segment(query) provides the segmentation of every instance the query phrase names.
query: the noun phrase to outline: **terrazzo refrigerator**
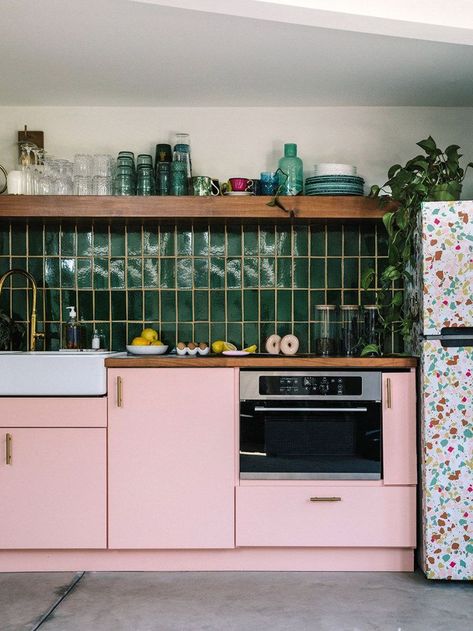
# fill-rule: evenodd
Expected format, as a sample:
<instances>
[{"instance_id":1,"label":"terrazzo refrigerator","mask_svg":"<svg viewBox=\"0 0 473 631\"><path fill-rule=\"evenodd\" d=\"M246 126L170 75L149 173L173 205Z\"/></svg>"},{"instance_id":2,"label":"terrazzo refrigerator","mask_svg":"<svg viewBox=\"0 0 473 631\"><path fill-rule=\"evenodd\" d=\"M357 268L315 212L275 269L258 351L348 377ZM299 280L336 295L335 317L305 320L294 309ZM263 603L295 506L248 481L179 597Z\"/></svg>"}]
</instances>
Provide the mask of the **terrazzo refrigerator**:
<instances>
[{"instance_id":1,"label":"terrazzo refrigerator","mask_svg":"<svg viewBox=\"0 0 473 631\"><path fill-rule=\"evenodd\" d=\"M421 483L421 532L420 561L426 576L432 579L473 580L473 201L455 202L428 202L423 205L422 212L421 245L417 272L420 276L415 284L420 290L417 296L417 307L420 311L420 326L416 336L416 345L420 358L420 394L419 398Z\"/></svg>"}]
</instances>

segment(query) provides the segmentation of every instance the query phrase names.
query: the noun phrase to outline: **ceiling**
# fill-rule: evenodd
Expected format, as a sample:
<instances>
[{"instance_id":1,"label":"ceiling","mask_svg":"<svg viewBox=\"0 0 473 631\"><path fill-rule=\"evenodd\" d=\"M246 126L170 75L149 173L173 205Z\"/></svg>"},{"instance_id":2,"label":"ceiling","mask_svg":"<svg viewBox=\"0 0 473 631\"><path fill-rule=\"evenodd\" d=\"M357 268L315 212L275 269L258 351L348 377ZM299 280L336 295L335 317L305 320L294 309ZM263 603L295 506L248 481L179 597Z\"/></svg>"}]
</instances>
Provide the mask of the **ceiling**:
<instances>
[{"instance_id":1,"label":"ceiling","mask_svg":"<svg viewBox=\"0 0 473 631\"><path fill-rule=\"evenodd\" d=\"M307 18L290 21L291 7L285 4L285 14L244 11L235 16L221 10L227 3L112 0L2 0L0 27L0 48L2 60L0 105L116 106L473 106L473 31L463 30L457 44L455 38L435 36L436 42L422 37L421 30L410 30L406 37L379 34L366 16L367 32L362 32L363 16L350 21L345 13L339 17L340 28L329 28L317 24L338 24L332 11L328 23L312 11ZM241 3L259 8L264 2ZM184 5L198 7L203 10L180 8ZM211 11L212 3L220 12Z\"/></svg>"}]
</instances>

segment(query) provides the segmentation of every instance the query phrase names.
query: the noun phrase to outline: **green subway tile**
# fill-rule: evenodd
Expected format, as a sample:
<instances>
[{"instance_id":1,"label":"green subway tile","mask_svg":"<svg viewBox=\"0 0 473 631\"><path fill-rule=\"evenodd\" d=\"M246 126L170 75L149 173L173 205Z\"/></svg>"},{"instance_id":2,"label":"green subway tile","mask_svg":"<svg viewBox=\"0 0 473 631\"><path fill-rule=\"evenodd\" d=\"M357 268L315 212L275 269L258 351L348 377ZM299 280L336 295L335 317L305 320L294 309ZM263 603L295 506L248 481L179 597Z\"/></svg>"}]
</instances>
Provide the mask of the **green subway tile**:
<instances>
[{"instance_id":1,"label":"green subway tile","mask_svg":"<svg viewBox=\"0 0 473 631\"><path fill-rule=\"evenodd\" d=\"M9 257L5 256L6 257L0 257L0 275L4 273L10 269L10 261Z\"/></svg>"},{"instance_id":2,"label":"green subway tile","mask_svg":"<svg viewBox=\"0 0 473 631\"><path fill-rule=\"evenodd\" d=\"M259 254L258 241L258 231L257 227L253 226L245 226L243 236L243 243L244 247L243 251L245 256L256 256Z\"/></svg>"},{"instance_id":3,"label":"green subway tile","mask_svg":"<svg viewBox=\"0 0 473 631\"><path fill-rule=\"evenodd\" d=\"M111 330L110 323L100 322L97 326L98 333L102 336L102 344L105 349L111 349Z\"/></svg>"},{"instance_id":4,"label":"green subway tile","mask_svg":"<svg viewBox=\"0 0 473 631\"><path fill-rule=\"evenodd\" d=\"M260 290L260 321L275 321L275 291L271 290Z\"/></svg>"},{"instance_id":5,"label":"green subway tile","mask_svg":"<svg viewBox=\"0 0 473 631\"><path fill-rule=\"evenodd\" d=\"M122 291L112 291L111 294L111 316L112 320L126 320L126 292Z\"/></svg>"},{"instance_id":6,"label":"green subway tile","mask_svg":"<svg viewBox=\"0 0 473 631\"><path fill-rule=\"evenodd\" d=\"M245 287L259 287L259 264L257 258L243 258L243 278Z\"/></svg>"},{"instance_id":7,"label":"green subway tile","mask_svg":"<svg viewBox=\"0 0 473 631\"><path fill-rule=\"evenodd\" d=\"M177 256L188 256L192 255L193 251L192 235L192 231L191 227L187 227L179 226L179 229L177 233Z\"/></svg>"},{"instance_id":8,"label":"green subway tile","mask_svg":"<svg viewBox=\"0 0 473 631\"><path fill-rule=\"evenodd\" d=\"M290 321L292 318L292 290L277 290L277 304L276 319L279 321Z\"/></svg>"},{"instance_id":9,"label":"green subway tile","mask_svg":"<svg viewBox=\"0 0 473 631\"><path fill-rule=\"evenodd\" d=\"M13 319L21 321L26 321L29 317L27 311L27 289L15 289L11 291L11 295L12 315Z\"/></svg>"},{"instance_id":10,"label":"green subway tile","mask_svg":"<svg viewBox=\"0 0 473 631\"><path fill-rule=\"evenodd\" d=\"M59 238L60 230L58 224L51 224L47 223L45 226L45 255L59 255Z\"/></svg>"},{"instance_id":11,"label":"green subway tile","mask_svg":"<svg viewBox=\"0 0 473 631\"><path fill-rule=\"evenodd\" d=\"M26 224L12 223L11 228L11 254L15 256L22 256L26 255L27 251L26 245L27 241L26 236L27 235L26 228Z\"/></svg>"},{"instance_id":12,"label":"green subway tile","mask_svg":"<svg viewBox=\"0 0 473 631\"><path fill-rule=\"evenodd\" d=\"M223 288L225 285L225 264L223 258L212 257L210 260L210 288L215 289Z\"/></svg>"},{"instance_id":13,"label":"green subway tile","mask_svg":"<svg viewBox=\"0 0 473 631\"><path fill-rule=\"evenodd\" d=\"M341 288L341 259L337 259L327 259L327 286L330 288Z\"/></svg>"},{"instance_id":14,"label":"green subway tile","mask_svg":"<svg viewBox=\"0 0 473 631\"><path fill-rule=\"evenodd\" d=\"M123 225L112 223L110 228L111 250L111 255L118 257L126 255L125 232L125 226Z\"/></svg>"},{"instance_id":15,"label":"green subway tile","mask_svg":"<svg viewBox=\"0 0 473 631\"><path fill-rule=\"evenodd\" d=\"M129 224L127 227L127 256L141 256L143 251L142 234L142 229L140 225L136 224Z\"/></svg>"},{"instance_id":16,"label":"green subway tile","mask_svg":"<svg viewBox=\"0 0 473 631\"><path fill-rule=\"evenodd\" d=\"M44 286L44 273L43 258L39 257L30 257L28 260L28 270L34 278L38 287Z\"/></svg>"},{"instance_id":17,"label":"green subway tile","mask_svg":"<svg viewBox=\"0 0 473 631\"><path fill-rule=\"evenodd\" d=\"M355 258L344 258L343 261L343 287L346 289L351 289L358 288L359 284L358 277L359 259Z\"/></svg>"},{"instance_id":18,"label":"green subway tile","mask_svg":"<svg viewBox=\"0 0 473 631\"><path fill-rule=\"evenodd\" d=\"M9 255L10 253L10 227L5 223L0 224L0 256Z\"/></svg>"},{"instance_id":19,"label":"green subway tile","mask_svg":"<svg viewBox=\"0 0 473 631\"><path fill-rule=\"evenodd\" d=\"M42 256L44 252L43 235L43 226L41 225L34 224L29 226L28 231L28 253L31 257L36 255Z\"/></svg>"},{"instance_id":20,"label":"green subway tile","mask_svg":"<svg viewBox=\"0 0 473 631\"><path fill-rule=\"evenodd\" d=\"M144 292L145 309L144 312L144 317L146 321L158 321L159 317L159 291L155 290L154 291L148 290Z\"/></svg>"},{"instance_id":21,"label":"green subway tile","mask_svg":"<svg viewBox=\"0 0 473 631\"><path fill-rule=\"evenodd\" d=\"M178 258L177 261L177 286L180 288L191 288L193 285L193 262L192 258Z\"/></svg>"},{"instance_id":22,"label":"green subway tile","mask_svg":"<svg viewBox=\"0 0 473 631\"><path fill-rule=\"evenodd\" d=\"M284 226L278 226L276 236L276 254L279 256L290 256L292 252L292 235L291 228Z\"/></svg>"},{"instance_id":23,"label":"green subway tile","mask_svg":"<svg viewBox=\"0 0 473 631\"><path fill-rule=\"evenodd\" d=\"M77 284L79 289L92 289L92 263L91 259L77 259Z\"/></svg>"},{"instance_id":24,"label":"green subway tile","mask_svg":"<svg viewBox=\"0 0 473 631\"><path fill-rule=\"evenodd\" d=\"M359 230L358 226L353 225L349 224L344 226L343 234L344 244L344 256L359 256Z\"/></svg>"},{"instance_id":25,"label":"green subway tile","mask_svg":"<svg viewBox=\"0 0 473 631\"><path fill-rule=\"evenodd\" d=\"M362 226L360 230L361 234L361 243L360 254L363 256L375 256L375 246L376 240L375 235L375 231L374 227L366 226Z\"/></svg>"},{"instance_id":26,"label":"green subway tile","mask_svg":"<svg viewBox=\"0 0 473 631\"><path fill-rule=\"evenodd\" d=\"M17 288L25 288L29 286L29 282L23 275L16 274L7 279L5 287L8 287L8 283L10 282L12 287ZM27 258L19 257L11 257L11 268L18 269L27 270Z\"/></svg>"},{"instance_id":27,"label":"green subway tile","mask_svg":"<svg viewBox=\"0 0 473 631\"><path fill-rule=\"evenodd\" d=\"M125 259L121 258L110 259L110 287L114 289L125 289Z\"/></svg>"},{"instance_id":28,"label":"green subway tile","mask_svg":"<svg viewBox=\"0 0 473 631\"><path fill-rule=\"evenodd\" d=\"M236 345L238 349L242 349L242 341L243 335L242 324L233 322L227 325L227 335L228 341Z\"/></svg>"},{"instance_id":29,"label":"green subway tile","mask_svg":"<svg viewBox=\"0 0 473 631\"><path fill-rule=\"evenodd\" d=\"M210 243L209 230L206 228L196 227L194 230L194 237L193 250L194 256L207 256L209 252L209 241Z\"/></svg>"},{"instance_id":30,"label":"green subway tile","mask_svg":"<svg viewBox=\"0 0 473 631\"><path fill-rule=\"evenodd\" d=\"M170 346L170 350L175 346L178 340L176 338L176 326L175 322L173 323L165 323L161 322L161 325L159 331L159 336L162 341L166 344Z\"/></svg>"},{"instance_id":31,"label":"green subway tile","mask_svg":"<svg viewBox=\"0 0 473 631\"><path fill-rule=\"evenodd\" d=\"M326 256L326 235L325 226L319 225L315 225L311 227L311 234L310 238L311 244L311 248L310 252L311 256Z\"/></svg>"},{"instance_id":32,"label":"green subway tile","mask_svg":"<svg viewBox=\"0 0 473 631\"><path fill-rule=\"evenodd\" d=\"M293 326L291 322L278 321L277 323L277 327L278 335L282 337L286 335L292 334L293 328Z\"/></svg>"},{"instance_id":33,"label":"green subway tile","mask_svg":"<svg viewBox=\"0 0 473 631\"><path fill-rule=\"evenodd\" d=\"M69 318L69 312L66 310L68 306L77 306L77 295L75 290L62 289L61 293L62 303L62 320L65 321Z\"/></svg>"},{"instance_id":34,"label":"green subway tile","mask_svg":"<svg viewBox=\"0 0 473 631\"><path fill-rule=\"evenodd\" d=\"M242 321L242 292L234 290L229 290L226 292L227 296L227 321L232 322Z\"/></svg>"},{"instance_id":35,"label":"green subway tile","mask_svg":"<svg viewBox=\"0 0 473 631\"><path fill-rule=\"evenodd\" d=\"M144 288L152 288L156 289L159 287L158 274L158 258L144 258L143 283Z\"/></svg>"},{"instance_id":36,"label":"green subway tile","mask_svg":"<svg viewBox=\"0 0 473 631\"><path fill-rule=\"evenodd\" d=\"M4 290L0 295L0 310L1 310L8 314L10 313L10 298L11 292Z\"/></svg>"},{"instance_id":37,"label":"green subway tile","mask_svg":"<svg viewBox=\"0 0 473 631\"><path fill-rule=\"evenodd\" d=\"M327 225L327 256L342 256L342 231L341 227L331 225Z\"/></svg>"},{"instance_id":38,"label":"green subway tile","mask_svg":"<svg viewBox=\"0 0 473 631\"><path fill-rule=\"evenodd\" d=\"M161 227L160 231L159 246L159 256L175 256L175 232L174 227Z\"/></svg>"},{"instance_id":39,"label":"green subway tile","mask_svg":"<svg viewBox=\"0 0 473 631\"><path fill-rule=\"evenodd\" d=\"M46 336L46 340L47 349L54 350L59 350L61 346L60 343L60 328L59 324L55 323L48 323L45 328Z\"/></svg>"},{"instance_id":40,"label":"green subway tile","mask_svg":"<svg viewBox=\"0 0 473 631\"><path fill-rule=\"evenodd\" d=\"M369 269L374 270L376 266L375 258L360 258L359 262L360 268L360 274L362 278L365 273L369 270ZM373 284L374 286L374 281Z\"/></svg>"},{"instance_id":41,"label":"green subway tile","mask_svg":"<svg viewBox=\"0 0 473 631\"><path fill-rule=\"evenodd\" d=\"M364 305L371 305L376 304L376 292L374 291L362 291L361 294L361 304Z\"/></svg>"},{"instance_id":42,"label":"green subway tile","mask_svg":"<svg viewBox=\"0 0 473 631\"><path fill-rule=\"evenodd\" d=\"M210 326L208 322L197 322L194 326L194 334L195 342L198 343L204 342L203 343L209 344L210 340Z\"/></svg>"},{"instance_id":43,"label":"green subway tile","mask_svg":"<svg viewBox=\"0 0 473 631\"><path fill-rule=\"evenodd\" d=\"M323 259L314 258L310 260L310 284L311 288L324 288L326 285L326 261L327 260Z\"/></svg>"},{"instance_id":44,"label":"green subway tile","mask_svg":"<svg viewBox=\"0 0 473 631\"><path fill-rule=\"evenodd\" d=\"M176 291L162 290L161 293L161 321L166 322L176 322Z\"/></svg>"},{"instance_id":45,"label":"green subway tile","mask_svg":"<svg viewBox=\"0 0 473 631\"><path fill-rule=\"evenodd\" d=\"M178 299L177 322L193 322L193 312L192 295L192 291L178 291Z\"/></svg>"},{"instance_id":46,"label":"green subway tile","mask_svg":"<svg viewBox=\"0 0 473 631\"><path fill-rule=\"evenodd\" d=\"M299 288L308 288L309 284L309 258L295 258L293 261L293 286Z\"/></svg>"},{"instance_id":47,"label":"green subway tile","mask_svg":"<svg viewBox=\"0 0 473 631\"><path fill-rule=\"evenodd\" d=\"M194 293L194 317L195 321L209 321L209 292L196 290Z\"/></svg>"},{"instance_id":48,"label":"green subway tile","mask_svg":"<svg viewBox=\"0 0 473 631\"><path fill-rule=\"evenodd\" d=\"M258 319L259 308L258 295L258 290L246 290L243 292L244 314L244 321L257 321Z\"/></svg>"},{"instance_id":49,"label":"green subway tile","mask_svg":"<svg viewBox=\"0 0 473 631\"><path fill-rule=\"evenodd\" d=\"M218 256L218 255L223 256L225 252L225 231L223 227L217 226L213 226L210 233L210 246L209 251L211 255Z\"/></svg>"},{"instance_id":50,"label":"green subway tile","mask_svg":"<svg viewBox=\"0 0 473 631\"><path fill-rule=\"evenodd\" d=\"M324 304L328 303L325 291L319 291L310 291L309 320L315 320L317 315L316 312L316 305Z\"/></svg>"},{"instance_id":51,"label":"green subway tile","mask_svg":"<svg viewBox=\"0 0 473 631\"><path fill-rule=\"evenodd\" d=\"M111 339L112 349L120 351L125 349L127 343L126 328L126 324L123 322L113 322L111 326Z\"/></svg>"},{"instance_id":52,"label":"green subway tile","mask_svg":"<svg viewBox=\"0 0 473 631\"><path fill-rule=\"evenodd\" d=\"M333 290L327 290L326 294L327 296L327 304L341 305L341 291Z\"/></svg>"},{"instance_id":53,"label":"green subway tile","mask_svg":"<svg viewBox=\"0 0 473 631\"><path fill-rule=\"evenodd\" d=\"M57 289L50 289L44 291L44 296L45 316L48 321L56 321L60 320L61 313L60 312L60 291Z\"/></svg>"},{"instance_id":54,"label":"green subway tile","mask_svg":"<svg viewBox=\"0 0 473 631\"><path fill-rule=\"evenodd\" d=\"M61 259L61 287L70 288L74 288L76 285L76 259L72 258L66 259Z\"/></svg>"},{"instance_id":55,"label":"green subway tile","mask_svg":"<svg viewBox=\"0 0 473 631\"><path fill-rule=\"evenodd\" d=\"M97 224L94 226L93 245L93 251L95 255L105 256L109 256L109 233L108 226L103 224Z\"/></svg>"},{"instance_id":56,"label":"green subway tile","mask_svg":"<svg viewBox=\"0 0 473 631\"><path fill-rule=\"evenodd\" d=\"M388 259L386 259L378 258L376 262L377 274L377 286L380 286L380 280L383 273L388 266L389 264Z\"/></svg>"},{"instance_id":57,"label":"green subway tile","mask_svg":"<svg viewBox=\"0 0 473 631\"><path fill-rule=\"evenodd\" d=\"M294 321L305 321L309 319L308 305L308 301L309 297L308 291L304 290L297 290L293 292L294 316Z\"/></svg>"},{"instance_id":58,"label":"green subway tile","mask_svg":"<svg viewBox=\"0 0 473 631\"><path fill-rule=\"evenodd\" d=\"M308 256L309 252L309 234L307 226L294 226L294 256Z\"/></svg>"},{"instance_id":59,"label":"green subway tile","mask_svg":"<svg viewBox=\"0 0 473 631\"><path fill-rule=\"evenodd\" d=\"M145 256L158 256L160 252L159 248L158 233L158 226L153 223L146 223L143 229L143 252ZM135 238L135 247L138 245Z\"/></svg>"},{"instance_id":60,"label":"green subway tile","mask_svg":"<svg viewBox=\"0 0 473 631\"><path fill-rule=\"evenodd\" d=\"M218 322L212 321L210 325L210 343L217 340L225 340L226 334L226 328L224 322Z\"/></svg>"},{"instance_id":61,"label":"green subway tile","mask_svg":"<svg viewBox=\"0 0 473 631\"><path fill-rule=\"evenodd\" d=\"M101 290L95 292L95 309L94 320L103 320L107 321L110 320L110 292Z\"/></svg>"},{"instance_id":62,"label":"green subway tile","mask_svg":"<svg viewBox=\"0 0 473 631\"><path fill-rule=\"evenodd\" d=\"M176 263L175 259L167 258L160 258L160 287L164 289L168 289L176 287Z\"/></svg>"},{"instance_id":63,"label":"green subway tile","mask_svg":"<svg viewBox=\"0 0 473 631\"><path fill-rule=\"evenodd\" d=\"M377 240L377 254L380 258L380 256L387 256L388 252L388 236L384 227L380 226L376 228Z\"/></svg>"},{"instance_id":64,"label":"green subway tile","mask_svg":"<svg viewBox=\"0 0 473 631\"><path fill-rule=\"evenodd\" d=\"M242 256L242 234L240 226L227 226L227 256Z\"/></svg>"},{"instance_id":65,"label":"green subway tile","mask_svg":"<svg viewBox=\"0 0 473 631\"><path fill-rule=\"evenodd\" d=\"M265 349L261 349L259 341L259 327L257 322L243 322L243 339L242 346L246 348L255 344L257 345L257 352L263 352Z\"/></svg>"},{"instance_id":66,"label":"green subway tile","mask_svg":"<svg viewBox=\"0 0 473 631\"><path fill-rule=\"evenodd\" d=\"M232 259L230 257L227 261L227 288L241 288L242 284L242 271L241 267L242 265L242 261L240 258L236 258Z\"/></svg>"},{"instance_id":67,"label":"green subway tile","mask_svg":"<svg viewBox=\"0 0 473 631\"><path fill-rule=\"evenodd\" d=\"M309 328L308 324L295 322L293 329L293 333L298 339L300 343L298 353L310 353L309 336Z\"/></svg>"},{"instance_id":68,"label":"green subway tile","mask_svg":"<svg viewBox=\"0 0 473 631\"><path fill-rule=\"evenodd\" d=\"M292 286L292 259L288 258L277 258L277 287L287 288Z\"/></svg>"},{"instance_id":69,"label":"green subway tile","mask_svg":"<svg viewBox=\"0 0 473 631\"><path fill-rule=\"evenodd\" d=\"M274 255L276 252L275 229L274 226L261 226L259 236L259 251L261 255Z\"/></svg>"},{"instance_id":70,"label":"green subway tile","mask_svg":"<svg viewBox=\"0 0 473 631\"><path fill-rule=\"evenodd\" d=\"M77 256L88 256L93 254L93 227L78 226L77 231Z\"/></svg>"},{"instance_id":71,"label":"green subway tile","mask_svg":"<svg viewBox=\"0 0 473 631\"><path fill-rule=\"evenodd\" d=\"M265 321L260 323L259 328L259 332L260 344L261 352L266 352L265 347L265 343L268 337L276 333L277 333L277 327L275 322Z\"/></svg>"},{"instance_id":72,"label":"green subway tile","mask_svg":"<svg viewBox=\"0 0 473 631\"><path fill-rule=\"evenodd\" d=\"M342 292L343 304L346 305L355 305L359 304L359 297L357 289L352 291L344 291Z\"/></svg>"},{"instance_id":73,"label":"green subway tile","mask_svg":"<svg viewBox=\"0 0 473 631\"><path fill-rule=\"evenodd\" d=\"M127 342L130 343L135 337L139 337L143 328L143 324L140 322L131 322L133 323L128 322L127 325Z\"/></svg>"},{"instance_id":74,"label":"green subway tile","mask_svg":"<svg viewBox=\"0 0 473 631\"><path fill-rule=\"evenodd\" d=\"M309 328L309 352L314 353L316 352L317 347L316 342L317 338L319 335L319 324L317 323L310 323Z\"/></svg>"},{"instance_id":75,"label":"green subway tile","mask_svg":"<svg viewBox=\"0 0 473 631\"><path fill-rule=\"evenodd\" d=\"M206 258L193 258L194 268L194 286L197 288L209 288L209 260Z\"/></svg>"},{"instance_id":76,"label":"green subway tile","mask_svg":"<svg viewBox=\"0 0 473 631\"><path fill-rule=\"evenodd\" d=\"M181 341L187 344L190 342L193 342L194 332L192 324L178 322L177 328L178 330L177 337L178 341Z\"/></svg>"},{"instance_id":77,"label":"green subway tile","mask_svg":"<svg viewBox=\"0 0 473 631\"><path fill-rule=\"evenodd\" d=\"M128 257L126 260L127 272L127 284L128 288L141 288L143 285L143 260L140 258L132 258Z\"/></svg>"},{"instance_id":78,"label":"green subway tile","mask_svg":"<svg viewBox=\"0 0 473 631\"><path fill-rule=\"evenodd\" d=\"M63 257L72 256L76 256L76 226L72 223L66 222L61 225L60 242L61 254Z\"/></svg>"},{"instance_id":79,"label":"green subway tile","mask_svg":"<svg viewBox=\"0 0 473 631\"><path fill-rule=\"evenodd\" d=\"M143 320L143 292L140 290L128 290L127 295L128 298L127 303L127 320Z\"/></svg>"},{"instance_id":80,"label":"green subway tile","mask_svg":"<svg viewBox=\"0 0 473 631\"><path fill-rule=\"evenodd\" d=\"M93 304L93 291L78 291L78 313L80 318L89 321L94 319Z\"/></svg>"},{"instance_id":81,"label":"green subway tile","mask_svg":"<svg viewBox=\"0 0 473 631\"><path fill-rule=\"evenodd\" d=\"M215 290L210 293L210 315L211 321L216 322L225 322L225 292L223 291Z\"/></svg>"},{"instance_id":82,"label":"green subway tile","mask_svg":"<svg viewBox=\"0 0 473 631\"><path fill-rule=\"evenodd\" d=\"M260 287L275 287L275 258L260 258Z\"/></svg>"}]
</instances>

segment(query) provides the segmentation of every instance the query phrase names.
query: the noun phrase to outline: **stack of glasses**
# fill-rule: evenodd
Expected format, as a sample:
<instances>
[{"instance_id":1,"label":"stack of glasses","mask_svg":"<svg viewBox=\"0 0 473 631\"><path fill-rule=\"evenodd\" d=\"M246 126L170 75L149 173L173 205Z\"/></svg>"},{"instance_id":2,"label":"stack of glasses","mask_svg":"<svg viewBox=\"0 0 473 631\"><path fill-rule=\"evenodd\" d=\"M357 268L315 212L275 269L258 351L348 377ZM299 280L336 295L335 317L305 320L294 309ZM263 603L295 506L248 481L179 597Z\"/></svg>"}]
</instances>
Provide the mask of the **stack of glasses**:
<instances>
[{"instance_id":1,"label":"stack of glasses","mask_svg":"<svg viewBox=\"0 0 473 631\"><path fill-rule=\"evenodd\" d=\"M97 154L93 156L86 154L77 154L74 156L73 173L73 191L75 195L108 195L112 194L112 176L113 160L111 156L107 154Z\"/></svg>"},{"instance_id":2,"label":"stack of glasses","mask_svg":"<svg viewBox=\"0 0 473 631\"><path fill-rule=\"evenodd\" d=\"M120 151L118 155L113 191L115 195L133 196L131 195L147 196L155 194L155 186L152 156L148 154L138 154L136 162L136 170L135 163L134 153L130 151Z\"/></svg>"},{"instance_id":3,"label":"stack of glasses","mask_svg":"<svg viewBox=\"0 0 473 631\"><path fill-rule=\"evenodd\" d=\"M356 175L357 171L356 167L352 165L340 164L324 163L314 165L314 176L306 178L305 187L305 195L363 195L364 191L363 187L364 183L364 179Z\"/></svg>"}]
</instances>

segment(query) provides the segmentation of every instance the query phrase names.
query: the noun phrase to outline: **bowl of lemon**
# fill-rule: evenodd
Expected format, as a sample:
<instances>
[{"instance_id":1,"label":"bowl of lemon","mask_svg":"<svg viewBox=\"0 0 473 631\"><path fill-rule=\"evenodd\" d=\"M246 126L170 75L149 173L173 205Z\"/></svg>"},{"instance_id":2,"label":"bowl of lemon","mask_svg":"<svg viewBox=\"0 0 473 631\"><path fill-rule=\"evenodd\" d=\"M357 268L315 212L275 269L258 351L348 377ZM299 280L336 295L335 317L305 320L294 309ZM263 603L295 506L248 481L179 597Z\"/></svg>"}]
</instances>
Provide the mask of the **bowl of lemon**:
<instances>
[{"instance_id":1,"label":"bowl of lemon","mask_svg":"<svg viewBox=\"0 0 473 631\"><path fill-rule=\"evenodd\" d=\"M157 331L151 328L145 328L140 335L134 338L129 345L126 345L127 352L134 355L158 355L165 354L168 349L168 345L163 344L163 342L159 340Z\"/></svg>"}]
</instances>

